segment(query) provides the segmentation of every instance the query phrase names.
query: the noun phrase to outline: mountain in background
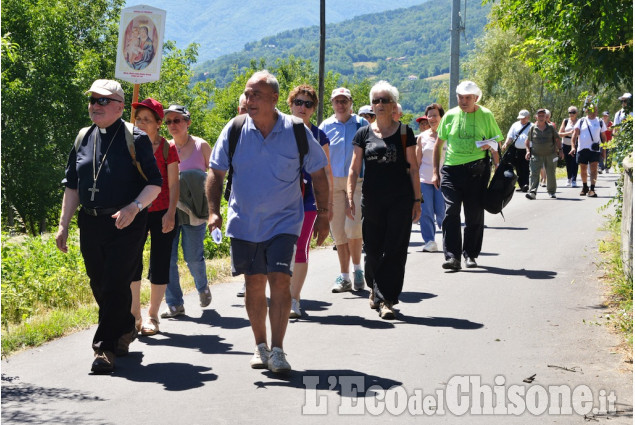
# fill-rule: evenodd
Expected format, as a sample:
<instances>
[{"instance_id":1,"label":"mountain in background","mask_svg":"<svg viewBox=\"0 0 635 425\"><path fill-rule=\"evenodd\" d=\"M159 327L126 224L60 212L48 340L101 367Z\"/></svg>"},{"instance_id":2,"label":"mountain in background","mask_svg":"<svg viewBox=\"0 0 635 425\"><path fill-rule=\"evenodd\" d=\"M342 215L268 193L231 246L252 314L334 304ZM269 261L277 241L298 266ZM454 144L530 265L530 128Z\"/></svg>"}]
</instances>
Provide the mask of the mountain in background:
<instances>
[{"instance_id":1,"label":"mountain in background","mask_svg":"<svg viewBox=\"0 0 635 425\"><path fill-rule=\"evenodd\" d=\"M400 90L400 101L405 111L422 112L426 105L437 100L430 97L430 91L440 76L449 72L451 1L430 1L418 6L376 13L362 15L343 22L327 25L326 32L325 70L336 72L349 79L354 78L376 80L385 79ZM242 51L222 56L197 66L195 80L214 79L219 87L233 80L235 70L239 71L248 68L251 60L265 58L267 64L274 64L277 58L286 58L291 55L297 58L309 59L317 70L319 54L319 26L313 26L282 32L245 45ZM465 59L474 46L474 40L481 36L491 6L481 6L481 0L467 0L465 9L460 10L466 27L461 39L461 60Z\"/></svg>"},{"instance_id":2,"label":"mountain in background","mask_svg":"<svg viewBox=\"0 0 635 425\"><path fill-rule=\"evenodd\" d=\"M254 0L247 0L240 2L233 0L178 0L160 0L134 1L126 0L126 7L143 4L159 8L167 11L165 40L174 40L179 48L184 48L192 42L200 43L199 61L206 61L222 55L241 50L245 44L282 31L315 25L319 25L319 14L320 0L291 1L287 0L269 0L265 2ZM337 23L365 13L378 12L401 7L407 7L422 3L422 0L366 0L363 2L327 1L325 10L327 23Z\"/></svg>"}]
</instances>

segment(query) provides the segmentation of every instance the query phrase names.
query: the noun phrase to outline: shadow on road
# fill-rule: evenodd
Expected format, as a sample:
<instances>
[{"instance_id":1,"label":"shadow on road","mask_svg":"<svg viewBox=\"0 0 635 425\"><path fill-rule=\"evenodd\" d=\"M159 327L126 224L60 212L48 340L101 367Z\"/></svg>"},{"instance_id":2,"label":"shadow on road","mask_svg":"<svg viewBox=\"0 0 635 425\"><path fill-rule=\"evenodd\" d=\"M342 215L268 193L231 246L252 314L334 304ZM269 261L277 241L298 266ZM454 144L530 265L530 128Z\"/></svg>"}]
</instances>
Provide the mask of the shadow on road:
<instances>
[{"instance_id":1,"label":"shadow on road","mask_svg":"<svg viewBox=\"0 0 635 425\"><path fill-rule=\"evenodd\" d=\"M418 325L433 327L450 327L455 329L472 330L483 328L484 324L470 321L471 320L443 317L420 317L398 314L395 324L404 323Z\"/></svg>"},{"instance_id":2,"label":"shadow on road","mask_svg":"<svg viewBox=\"0 0 635 425\"><path fill-rule=\"evenodd\" d=\"M238 329L248 327L250 327L249 320L242 317L221 316L215 309L205 309L200 317L184 316L180 316L175 319L163 319L167 320L185 321L207 325L211 325L214 327L219 327L225 329Z\"/></svg>"},{"instance_id":3,"label":"shadow on road","mask_svg":"<svg viewBox=\"0 0 635 425\"><path fill-rule=\"evenodd\" d=\"M399 301L405 303L417 303L423 300L437 297L436 294L427 293L423 292L411 292L403 291L399 297Z\"/></svg>"},{"instance_id":4,"label":"shadow on road","mask_svg":"<svg viewBox=\"0 0 635 425\"><path fill-rule=\"evenodd\" d=\"M126 379L130 381L156 383L160 384L168 391L182 391L200 387L206 382L215 381L219 376L209 372L212 368L185 363L170 362L166 363L154 363L142 366L141 361L143 357L142 353L132 353L124 358L118 358L115 371L112 376Z\"/></svg>"},{"instance_id":5,"label":"shadow on road","mask_svg":"<svg viewBox=\"0 0 635 425\"><path fill-rule=\"evenodd\" d=\"M275 374L269 371L264 371L263 375L272 380L269 381L255 381L254 384L258 389L267 389L270 387L279 387L281 386L302 389L321 390L328 390L336 392L341 396L358 398L369 397L375 397L378 393L372 390L366 391L373 386L378 386L385 390L397 385L401 385L404 383L391 379L368 374L348 369L343 370L316 370L292 371L287 374Z\"/></svg>"},{"instance_id":6,"label":"shadow on road","mask_svg":"<svg viewBox=\"0 0 635 425\"><path fill-rule=\"evenodd\" d=\"M529 279L536 279L540 280L553 279L557 276L557 272L553 271L541 270L513 269L507 269L489 266L479 266L478 268L470 269L465 269L463 270L469 273L489 273L507 276L523 276Z\"/></svg>"},{"instance_id":7,"label":"shadow on road","mask_svg":"<svg viewBox=\"0 0 635 425\"><path fill-rule=\"evenodd\" d=\"M205 354L247 354L251 355L251 353L232 351L233 345L222 342L225 339L215 335L204 334L194 335L189 335L175 334L167 332L162 332L154 337L141 337L138 342L151 346L165 346L182 348L187 349L196 349ZM135 350L135 346L131 345L131 356ZM120 362L118 358L117 364Z\"/></svg>"}]
</instances>

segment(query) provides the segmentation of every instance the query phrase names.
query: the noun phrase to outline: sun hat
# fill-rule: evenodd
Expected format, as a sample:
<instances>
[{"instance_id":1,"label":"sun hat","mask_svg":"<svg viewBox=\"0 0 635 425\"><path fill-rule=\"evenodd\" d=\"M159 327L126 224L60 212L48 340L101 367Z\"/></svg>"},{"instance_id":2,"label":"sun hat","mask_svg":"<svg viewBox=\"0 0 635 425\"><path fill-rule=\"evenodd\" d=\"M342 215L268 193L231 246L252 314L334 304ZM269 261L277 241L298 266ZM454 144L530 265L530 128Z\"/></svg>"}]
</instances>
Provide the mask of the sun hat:
<instances>
[{"instance_id":1,"label":"sun hat","mask_svg":"<svg viewBox=\"0 0 635 425\"><path fill-rule=\"evenodd\" d=\"M482 92L474 82L467 80L460 83L456 88L456 93L460 95L477 95L477 102L482 98Z\"/></svg>"}]
</instances>

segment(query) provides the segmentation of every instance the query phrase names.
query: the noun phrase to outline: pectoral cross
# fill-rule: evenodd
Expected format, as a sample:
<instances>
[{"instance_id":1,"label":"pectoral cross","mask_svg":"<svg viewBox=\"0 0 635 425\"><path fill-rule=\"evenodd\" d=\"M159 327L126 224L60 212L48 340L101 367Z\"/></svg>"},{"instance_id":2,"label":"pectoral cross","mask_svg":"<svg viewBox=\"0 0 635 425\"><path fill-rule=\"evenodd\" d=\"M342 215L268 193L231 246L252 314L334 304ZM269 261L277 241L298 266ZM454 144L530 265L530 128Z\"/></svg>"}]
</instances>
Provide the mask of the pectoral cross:
<instances>
[{"instance_id":1,"label":"pectoral cross","mask_svg":"<svg viewBox=\"0 0 635 425\"><path fill-rule=\"evenodd\" d=\"M94 201L95 192L99 192L99 189L96 188L96 180L95 182L94 180L93 187L88 189L91 193L91 201Z\"/></svg>"}]
</instances>

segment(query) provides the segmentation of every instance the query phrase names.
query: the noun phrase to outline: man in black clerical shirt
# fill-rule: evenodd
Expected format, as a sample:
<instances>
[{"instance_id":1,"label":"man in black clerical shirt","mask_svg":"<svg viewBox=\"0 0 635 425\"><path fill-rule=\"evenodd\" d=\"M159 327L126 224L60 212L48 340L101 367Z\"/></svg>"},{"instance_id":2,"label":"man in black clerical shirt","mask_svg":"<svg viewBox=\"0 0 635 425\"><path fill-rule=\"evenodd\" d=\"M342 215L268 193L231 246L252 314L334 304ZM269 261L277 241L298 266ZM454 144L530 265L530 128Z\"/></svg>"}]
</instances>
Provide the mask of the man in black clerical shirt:
<instances>
[{"instance_id":1,"label":"man in black clerical shirt","mask_svg":"<svg viewBox=\"0 0 635 425\"><path fill-rule=\"evenodd\" d=\"M80 247L93 294L99 306L99 324L93 339L94 358L91 369L95 373L110 373L114 368L115 355L124 355L128 353L128 347L135 337L134 318L130 312L131 302L130 284L142 246L147 217L146 207L154 200L161 190L162 179L155 160L151 143L147 135L121 119L124 107L124 92L119 83L112 80L96 80L85 94L90 94L88 111L93 124L90 128L82 129L70 153L63 182L65 188L58 231L56 238L57 248L67 253L68 228L75 211L81 206L77 220L80 231ZM134 149L130 149L127 144L127 138L133 141ZM133 165L133 153L140 167Z\"/></svg>"}]
</instances>

